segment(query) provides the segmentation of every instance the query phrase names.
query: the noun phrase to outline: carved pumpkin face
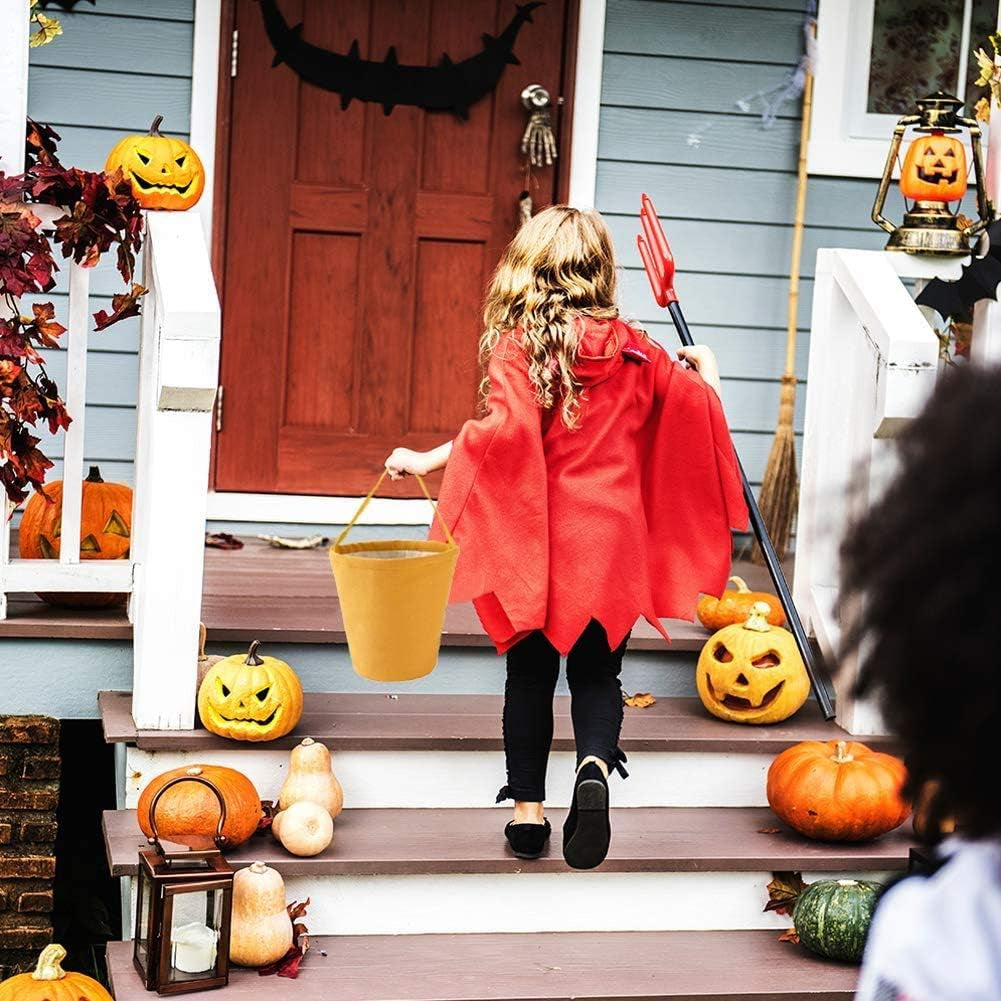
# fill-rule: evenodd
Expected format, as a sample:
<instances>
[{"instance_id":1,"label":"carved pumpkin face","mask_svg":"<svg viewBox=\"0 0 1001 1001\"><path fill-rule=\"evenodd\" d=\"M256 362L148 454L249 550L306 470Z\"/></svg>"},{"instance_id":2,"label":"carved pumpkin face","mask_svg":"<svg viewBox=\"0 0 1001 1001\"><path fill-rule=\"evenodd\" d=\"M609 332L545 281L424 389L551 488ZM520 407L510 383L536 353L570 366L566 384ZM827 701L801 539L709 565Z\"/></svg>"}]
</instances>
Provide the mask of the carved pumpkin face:
<instances>
[{"instance_id":1,"label":"carved pumpkin face","mask_svg":"<svg viewBox=\"0 0 1001 1001\"><path fill-rule=\"evenodd\" d=\"M908 148L901 171L900 188L903 195L909 199L941 202L953 202L961 200L967 188L967 168L965 150L960 140L938 133L928 135L918 134Z\"/></svg>"},{"instance_id":2,"label":"carved pumpkin face","mask_svg":"<svg viewBox=\"0 0 1001 1001\"><path fill-rule=\"evenodd\" d=\"M83 483L82 498L80 559L126 559L130 556L132 501L132 489L124 484L107 483L101 478L99 467L93 466ZM51 503L41 494L34 494L26 506L20 528L20 555L27 559L55 559L60 557L63 483L59 481L46 487Z\"/></svg>"},{"instance_id":3,"label":"carved pumpkin face","mask_svg":"<svg viewBox=\"0 0 1001 1001\"><path fill-rule=\"evenodd\" d=\"M716 632L705 645L698 660L696 681L699 695L708 711L719 718L733 722L758 724L778 722L791 716L805 703L810 691L809 679L792 634L786 630L769 624L766 617L770 610L766 603L755 603L745 623L730 625Z\"/></svg>"},{"instance_id":4,"label":"carved pumpkin face","mask_svg":"<svg viewBox=\"0 0 1001 1001\"><path fill-rule=\"evenodd\" d=\"M250 741L267 741L283 736L293 730L302 716L303 696L301 685L290 665L275 658L257 656L258 641L254 641L246 657L239 655L222 659L208 670L199 688L198 709L203 725L212 732L232 739Z\"/></svg>"},{"instance_id":5,"label":"carved pumpkin face","mask_svg":"<svg viewBox=\"0 0 1001 1001\"><path fill-rule=\"evenodd\" d=\"M120 141L107 158L105 169L109 173L119 169L131 183L137 200L144 208L155 209L182 210L192 207L201 197L205 181L203 165L192 147L183 140L162 135L158 130L162 117L156 116L148 135L131 135Z\"/></svg>"}]
</instances>

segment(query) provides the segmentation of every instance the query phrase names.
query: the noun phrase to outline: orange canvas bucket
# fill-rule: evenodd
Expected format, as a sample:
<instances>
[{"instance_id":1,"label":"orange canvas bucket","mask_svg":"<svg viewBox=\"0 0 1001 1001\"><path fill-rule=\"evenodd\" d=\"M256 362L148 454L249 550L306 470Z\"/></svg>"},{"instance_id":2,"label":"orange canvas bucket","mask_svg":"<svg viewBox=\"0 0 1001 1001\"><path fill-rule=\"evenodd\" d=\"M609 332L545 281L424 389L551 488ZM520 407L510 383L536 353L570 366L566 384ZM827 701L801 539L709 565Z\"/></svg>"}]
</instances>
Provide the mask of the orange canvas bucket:
<instances>
[{"instance_id":1,"label":"orange canvas bucket","mask_svg":"<svg viewBox=\"0 0 1001 1001\"><path fill-rule=\"evenodd\" d=\"M420 475L416 478L444 529L447 542L406 539L345 543L345 539L387 476L384 472L329 551L352 663L359 676L382 682L414 680L430 673L437 664L445 612L459 550Z\"/></svg>"}]
</instances>

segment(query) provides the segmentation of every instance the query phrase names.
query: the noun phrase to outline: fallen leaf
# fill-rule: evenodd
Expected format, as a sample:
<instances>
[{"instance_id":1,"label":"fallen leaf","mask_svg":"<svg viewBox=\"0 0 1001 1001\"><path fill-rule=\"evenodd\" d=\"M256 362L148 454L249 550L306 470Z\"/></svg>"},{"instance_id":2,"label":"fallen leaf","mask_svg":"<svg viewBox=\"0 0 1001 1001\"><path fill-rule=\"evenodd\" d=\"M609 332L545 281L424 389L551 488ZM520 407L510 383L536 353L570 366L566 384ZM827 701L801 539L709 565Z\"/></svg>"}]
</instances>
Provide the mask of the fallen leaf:
<instances>
[{"instance_id":1,"label":"fallen leaf","mask_svg":"<svg viewBox=\"0 0 1001 1001\"><path fill-rule=\"evenodd\" d=\"M637 693L633 695L624 697L624 704L633 708L646 708L656 703L656 699L651 693Z\"/></svg>"},{"instance_id":2,"label":"fallen leaf","mask_svg":"<svg viewBox=\"0 0 1001 1001\"><path fill-rule=\"evenodd\" d=\"M757 833L771 835L780 833L781 829L777 827L766 827L766 828L757 829Z\"/></svg>"},{"instance_id":3,"label":"fallen leaf","mask_svg":"<svg viewBox=\"0 0 1001 1001\"><path fill-rule=\"evenodd\" d=\"M781 933L778 940L782 942L789 942L795 944L800 944L800 937L794 928L790 928Z\"/></svg>"},{"instance_id":4,"label":"fallen leaf","mask_svg":"<svg viewBox=\"0 0 1001 1001\"><path fill-rule=\"evenodd\" d=\"M224 550L237 550L242 549L244 545L242 541L229 533L222 532L218 533L206 533L205 540L206 547Z\"/></svg>"},{"instance_id":5,"label":"fallen leaf","mask_svg":"<svg viewBox=\"0 0 1001 1001\"><path fill-rule=\"evenodd\" d=\"M773 873L773 879L767 886L769 901L764 908L765 912L773 911L782 914L790 914L800 894L807 886L799 872L782 871Z\"/></svg>"}]
</instances>

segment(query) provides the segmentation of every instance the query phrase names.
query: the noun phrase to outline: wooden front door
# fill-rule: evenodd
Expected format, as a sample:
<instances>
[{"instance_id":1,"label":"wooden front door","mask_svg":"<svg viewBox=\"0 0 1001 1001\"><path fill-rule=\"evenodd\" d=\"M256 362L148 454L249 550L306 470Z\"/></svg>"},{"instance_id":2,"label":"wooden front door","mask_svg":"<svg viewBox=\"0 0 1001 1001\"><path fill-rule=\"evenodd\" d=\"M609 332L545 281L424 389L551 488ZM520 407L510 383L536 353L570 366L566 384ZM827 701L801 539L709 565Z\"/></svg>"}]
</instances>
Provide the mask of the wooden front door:
<instances>
[{"instance_id":1,"label":"wooden front door","mask_svg":"<svg viewBox=\"0 0 1001 1001\"><path fill-rule=\"evenodd\" d=\"M493 267L518 225L518 197L526 182L519 140L527 119L519 95L527 84L540 83L555 96L564 93L564 56L569 0L548 0L521 29L514 48L520 65L508 65L495 90L469 109L469 120L402 105L385 114L382 106L355 100L343 111L339 95L305 82L286 65L276 65L258 0L235 0L239 66L231 91L223 276L222 421L216 444L215 488L224 491L351 495L368 492L387 454L398 444L423 450L450 438L473 412L479 378L477 351L483 293ZM288 25L302 24L302 39L337 53L349 53L356 38L359 58L381 61L393 47L400 65L435 65L446 52L455 63L480 51L482 33L498 34L516 13L514 0L277 0ZM556 200L558 170L545 168L532 172L536 208ZM561 158L569 153L566 108L557 118ZM397 496L416 496L416 484L409 480L391 487Z\"/></svg>"}]
</instances>

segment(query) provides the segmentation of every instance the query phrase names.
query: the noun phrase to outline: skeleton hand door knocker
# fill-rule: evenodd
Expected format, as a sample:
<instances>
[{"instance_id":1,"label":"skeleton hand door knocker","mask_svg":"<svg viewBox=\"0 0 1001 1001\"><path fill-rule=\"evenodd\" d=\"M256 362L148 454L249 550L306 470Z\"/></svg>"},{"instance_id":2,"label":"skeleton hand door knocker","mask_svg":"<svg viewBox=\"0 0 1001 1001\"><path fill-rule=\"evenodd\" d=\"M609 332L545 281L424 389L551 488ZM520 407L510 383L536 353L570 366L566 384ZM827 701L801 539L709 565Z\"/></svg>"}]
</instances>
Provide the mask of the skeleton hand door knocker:
<instances>
[{"instance_id":1,"label":"skeleton hand door knocker","mask_svg":"<svg viewBox=\"0 0 1001 1001\"><path fill-rule=\"evenodd\" d=\"M541 85L533 84L523 90L521 97L522 104L530 114L521 142L521 152L526 155L531 166L539 168L552 165L558 155L551 110L552 101L549 92Z\"/></svg>"}]
</instances>

